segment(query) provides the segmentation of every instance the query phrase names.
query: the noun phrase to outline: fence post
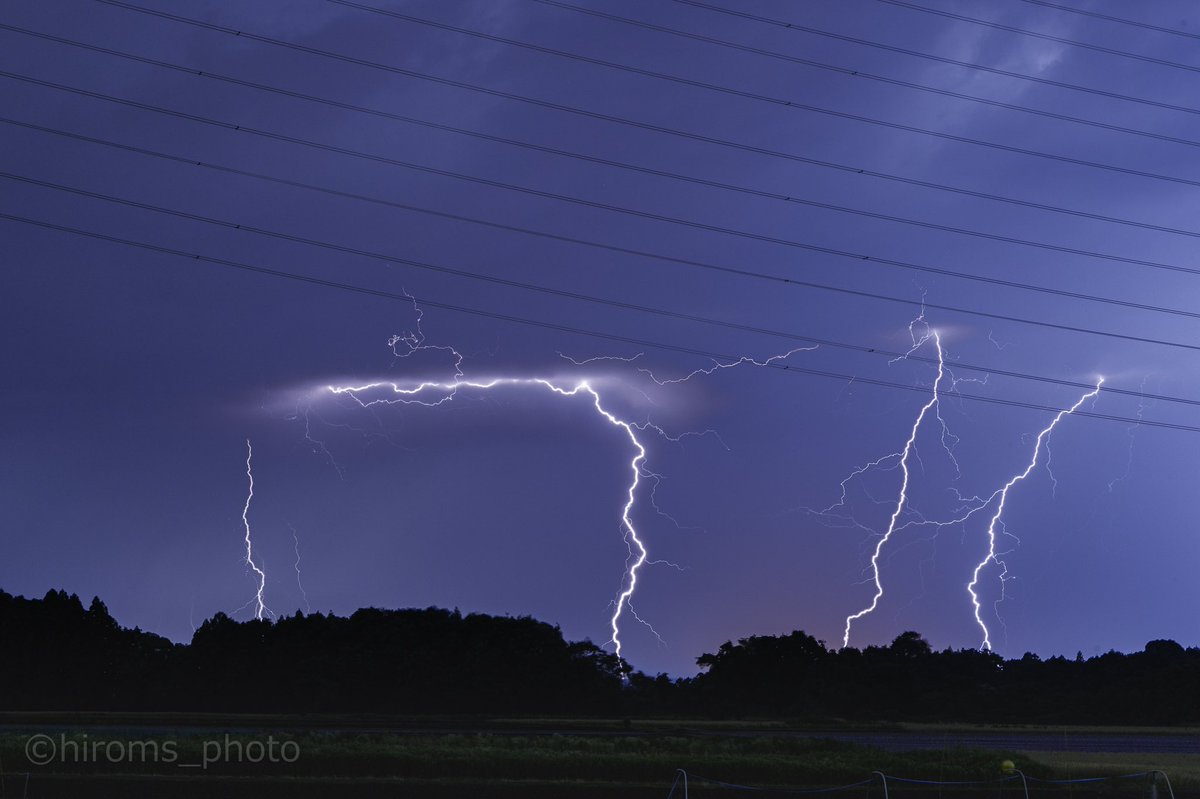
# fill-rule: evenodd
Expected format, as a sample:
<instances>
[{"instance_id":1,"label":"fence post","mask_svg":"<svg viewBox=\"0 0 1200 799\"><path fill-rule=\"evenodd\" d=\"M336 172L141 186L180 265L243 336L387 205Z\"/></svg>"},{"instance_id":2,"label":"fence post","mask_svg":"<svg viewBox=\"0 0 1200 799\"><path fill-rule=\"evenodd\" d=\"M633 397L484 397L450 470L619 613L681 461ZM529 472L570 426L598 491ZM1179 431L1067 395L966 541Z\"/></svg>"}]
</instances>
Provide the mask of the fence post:
<instances>
[{"instance_id":1,"label":"fence post","mask_svg":"<svg viewBox=\"0 0 1200 799\"><path fill-rule=\"evenodd\" d=\"M1160 770L1156 770L1150 773L1157 775L1161 775L1166 785L1170 799L1175 799L1172 786L1166 773Z\"/></svg>"},{"instance_id":2,"label":"fence post","mask_svg":"<svg viewBox=\"0 0 1200 799\"><path fill-rule=\"evenodd\" d=\"M1013 770L1016 774L1020 776L1022 783L1024 795L1025 799L1030 799L1028 785L1026 777L1023 771L1014 768Z\"/></svg>"},{"instance_id":3,"label":"fence post","mask_svg":"<svg viewBox=\"0 0 1200 799\"><path fill-rule=\"evenodd\" d=\"M883 772L879 771L873 771L872 774L880 776L883 792L883 799L889 799L888 794L887 776Z\"/></svg>"},{"instance_id":4,"label":"fence post","mask_svg":"<svg viewBox=\"0 0 1200 799\"><path fill-rule=\"evenodd\" d=\"M677 774L670 791L668 795L668 799L672 799L674 797L676 788L682 779L683 787L683 799L688 799L688 777L686 771L680 768L676 770Z\"/></svg>"}]
</instances>

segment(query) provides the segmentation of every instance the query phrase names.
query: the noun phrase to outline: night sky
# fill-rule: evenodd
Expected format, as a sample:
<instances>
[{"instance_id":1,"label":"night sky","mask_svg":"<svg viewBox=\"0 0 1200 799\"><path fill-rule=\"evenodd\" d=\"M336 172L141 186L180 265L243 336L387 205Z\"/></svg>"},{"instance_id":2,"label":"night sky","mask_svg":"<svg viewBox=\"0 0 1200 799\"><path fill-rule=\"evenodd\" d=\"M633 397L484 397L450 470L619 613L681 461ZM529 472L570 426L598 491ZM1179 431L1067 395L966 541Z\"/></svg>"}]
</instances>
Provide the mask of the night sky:
<instances>
[{"instance_id":1,"label":"night sky","mask_svg":"<svg viewBox=\"0 0 1200 799\"><path fill-rule=\"evenodd\" d=\"M964 497L989 495L1027 466L1048 411L1073 405L1102 374L1107 390L1080 409L1115 418L1064 417L1034 471L1007 497L1005 601L995 565L979 584L996 651L1007 656L1133 650L1158 637L1196 646L1198 431L1197 247L1200 145L1195 5L1165 0L1118 9L1183 36L1013 0L990 3L921 0L930 7L1193 67L1141 60L872 0L714 2L834 37L670 0L568 0L590 10L831 66L839 72L529 0L362 2L442 27L321 0L261 3L138 1L210 28L92 0L5 3L1 21L0 331L5 342L0 399L0 589L38 597L52 587L103 598L118 621L181 640L218 610L251 619L256 578L245 562L246 439L254 445L253 547L275 613L438 606L546 619L570 637L604 642L627 559L621 519L634 448L583 396L564 398L535 385L467 389L439 407L359 406L326 385L453 380L454 355L432 347L397 359L388 339L416 328L418 298L426 344L458 349L467 379L544 378L567 387L586 377L615 416L680 436L638 432L649 454L632 518L653 562L640 569L633 609L662 639L624 612L622 654L644 671L693 674L695 657L733 638L801 629L839 646L845 617L871 602L870 557L895 507L902 476L895 458L847 483L844 504L827 515L853 470L902 448L937 374L930 360L900 360L923 298L961 392L1001 403L946 396L917 434L903 523L952 518ZM980 646L966 585L986 548L987 510L960 526L901 528L882 549L880 607L855 624L851 645L882 643L915 628L937 648ZM811 343L835 342L776 361L798 371L744 365L669 383L726 356L765 359ZM897 85L899 81L1102 124L1096 126ZM896 47L1044 79L1035 82L902 53ZM319 281L314 283L228 267L220 259ZM136 56L142 61L22 33L19 29ZM12 216L109 237L105 240L7 218ZM1061 0L1073 8L1112 11L1111 3Z\"/></svg>"}]
</instances>

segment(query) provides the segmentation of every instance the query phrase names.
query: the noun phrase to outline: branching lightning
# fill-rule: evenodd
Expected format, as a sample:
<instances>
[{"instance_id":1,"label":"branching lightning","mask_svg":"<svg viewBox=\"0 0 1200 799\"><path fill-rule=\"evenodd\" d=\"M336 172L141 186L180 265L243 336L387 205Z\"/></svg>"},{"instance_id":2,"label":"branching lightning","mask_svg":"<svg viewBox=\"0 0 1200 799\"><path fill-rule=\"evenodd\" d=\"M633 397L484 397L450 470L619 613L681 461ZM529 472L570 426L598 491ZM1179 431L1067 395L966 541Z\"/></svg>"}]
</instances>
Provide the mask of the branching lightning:
<instances>
[{"instance_id":1,"label":"branching lightning","mask_svg":"<svg viewBox=\"0 0 1200 799\"><path fill-rule=\"evenodd\" d=\"M631 601L636 589L640 569L647 564L649 553L634 521L633 515L647 452L637 433L649 429L666 436L662 429L648 423L638 424L618 418L602 404L601 396L587 379L565 384L544 378L530 377L502 377L485 380L469 380L464 377L462 353L450 346L428 344L422 328L423 311L411 296L416 317L414 329L392 337L388 343L396 360L408 358L420 351L435 350L449 354L453 362L454 376L450 381L423 381L406 387L397 382L383 381L357 385L332 385L325 387L332 395L347 396L364 409L379 405L410 404L435 408L453 400L462 389L485 391L506 386L535 387L547 390L560 397L570 398L582 395L590 396L592 406L601 418L622 431L631 444L633 452L628 465L630 477L621 514L622 535L628 549L625 574L613 604L610 641L617 656L621 656L620 620L626 610L649 629L661 641L659 634L633 611Z\"/></svg>"},{"instance_id":2,"label":"branching lightning","mask_svg":"<svg viewBox=\"0 0 1200 799\"><path fill-rule=\"evenodd\" d=\"M932 395L919 411L903 448L900 452L887 455L857 470L852 476L856 476L885 461L897 459L902 477L898 497L886 530L877 540L870 562L871 574L875 589L870 604L857 612L846 616L842 647L848 646L853 622L874 611L884 594L884 590L880 575L879 560L883 549L897 528L897 524L908 503L908 489L910 476L909 459L915 451L916 440L922 424L929 412L939 406L941 384L946 373L943 352L939 333L925 322L922 315L910 327L910 333L917 322L925 325L925 332L919 337L913 334L913 345L907 353L912 353L929 341L933 342L936 349L938 361L937 374L932 389ZM945 422L941 420L940 413L934 411L942 425L944 444L946 432ZM842 485L844 501L846 480Z\"/></svg>"},{"instance_id":3,"label":"branching lightning","mask_svg":"<svg viewBox=\"0 0 1200 799\"><path fill-rule=\"evenodd\" d=\"M922 473L925 467L918 445L923 429L935 419L937 440L959 478L962 474L955 450L960 441L943 416L942 400L953 396L960 382L986 383L986 379L958 378L945 360L942 334L927 321L923 312L909 324L910 348L891 362L904 360L928 345L936 351L936 372L928 397L915 416L902 447L858 467L840 482L840 498L824 510L803 509L826 523L835 523L866 531L875 539L867 573L874 590L868 604L845 617L842 646L848 648L855 622L876 611L886 595L882 574L885 558L897 554L891 546L898 532L923 525L939 529L961 524L990 508L986 555L975 566L967 586L975 621L983 635L981 650L992 649L991 633L983 617L978 587L985 570L993 564L1000 569L1000 597L994 604L996 619L1010 571L996 543L1001 535L1015 539L1004 526L1003 517L1011 490L1032 474L1039 464L1049 467L1049 439L1058 423L1100 392L1104 379L1070 407L1062 410L1037 435L1028 465L989 495L970 496L951 487L957 502L948 521L933 519L913 506L910 498L915 462ZM452 376L443 379L379 380L354 384L327 384L320 391L324 396L345 399L357 408L370 410L399 405L435 408L451 403L462 393L484 393L506 389L535 389L563 399L584 398L597 416L618 431L628 443L627 480L619 516L621 535L627 549L626 564L611 606L609 641L619 659L623 656L622 620L628 617L648 628L661 644L662 636L636 611L634 599L645 566L664 565L682 569L677 563L651 558L644 533L638 526L639 498L680 529L686 529L658 505L655 494L663 476L647 467L646 433L677 443L688 436L718 435L712 430L671 435L653 421L636 421L617 414L598 388L606 379L592 375L565 377L507 374L484 378L466 376L464 355L452 346L429 344L422 328L423 312L411 296L416 319L413 329L393 336L387 342L395 362L408 360L420 352L436 351L451 358ZM637 363L645 354L576 357L557 353L574 366L587 367L602 361L631 365L653 385L663 389L740 366L765 367L818 347L802 347L760 359L748 355L717 362L673 378L663 378ZM899 486L894 499L878 499L866 493L872 504L890 507L886 528L881 531L859 521L850 511L849 485L872 471L899 471ZM246 533L246 564L258 575L259 585L254 602L256 619L272 613L263 602L266 574L254 560L248 513L253 494L252 451L247 440L250 488L243 514ZM325 444L313 436L312 420L329 425L310 405L304 409L305 437L317 452L333 460ZM300 543L293 527L297 586L308 603L300 577ZM654 400L639 387L620 381L622 388L640 392L651 406ZM919 540L928 544L936 535Z\"/></svg>"},{"instance_id":4,"label":"branching lightning","mask_svg":"<svg viewBox=\"0 0 1200 799\"><path fill-rule=\"evenodd\" d=\"M410 294L416 316L413 329L391 337L388 341L394 360L405 360L422 351L437 351L449 356L453 365L453 377L443 380L423 380L411 382L385 380L356 384L328 385L322 390L328 395L347 398L361 408L372 409L388 405L415 405L433 409L451 402L462 392L486 392L506 388L530 388L543 391L564 399L586 397L597 416L619 430L630 446L625 497L620 513L620 526L627 549L625 569L612 605L609 642L619 658L622 654L621 622L626 614L647 628L661 643L662 637L634 608L633 600L644 567L658 564L683 569L676 563L650 557L645 538L635 521L635 510L645 482L651 485L648 501L654 512L681 527L676 520L659 507L654 493L663 476L645 467L648 453L642 434L651 433L668 441L677 442L688 436L713 436L728 449L714 430L692 431L673 436L651 421L635 421L620 417L606 403L597 387L599 380L593 377L554 378L531 376L501 376L484 379L466 378L463 367L465 358L455 347L428 344L421 325L423 313ZM800 348L762 360L747 357L697 370L681 378L662 380L646 369L639 370L659 386L682 383L693 378L740 365L765 366L811 348ZM642 357L641 352L631 357L608 355L579 359L560 353L561 357L580 367L600 361L632 362ZM317 452L329 457L328 449L312 436L310 410L306 409L303 414L305 421L305 436ZM644 391L623 382L624 387L637 391L649 400Z\"/></svg>"},{"instance_id":5,"label":"branching lightning","mask_svg":"<svg viewBox=\"0 0 1200 799\"><path fill-rule=\"evenodd\" d=\"M485 380L468 380L459 374L449 382L425 381L409 386L387 381L348 386L329 385L326 390L335 395L347 396L364 408L384 404L413 404L434 408L450 401L461 391L467 389L485 391L505 386L539 387L561 397L568 398L586 395L599 417L622 431L632 447L633 454L628 463L629 475L625 502L620 513L623 535L630 552L622 587L616 597L610 623L615 654L621 656L620 620L627 608L634 615L629 603L636 590L639 572L648 561L648 551L633 519L633 513L643 473L642 467L647 457L647 449L637 434L650 428L662 434L662 429L649 423L636 423L621 419L603 405L601 395L586 379L564 385L545 378L502 377ZM461 361L456 352L456 370ZM365 397L383 392L381 396Z\"/></svg>"},{"instance_id":6,"label":"branching lightning","mask_svg":"<svg viewBox=\"0 0 1200 799\"><path fill-rule=\"evenodd\" d=\"M1000 568L1001 594L994 604L998 620L998 606L1004 599L1003 587L1011 577L1003 557L1009 553L997 551L997 541L1001 535L1017 540L1005 527L1002 518L1011 489L1030 475L1039 463L1043 451L1049 454L1048 444L1051 433L1061 420L1098 395L1104 380L1100 378L1094 389L1083 396L1073 405L1060 411L1036 437L1033 453L1027 466L990 495L966 496L951 487L958 504L952 518L944 521L929 518L909 505L912 461L922 462L916 444L923 425L932 414L940 427L939 441L956 473L962 475L954 450L960 439L951 432L942 414L941 401L967 379L957 378L946 364L940 335L925 319L923 313L908 325L913 346L897 360L907 357L926 344L932 343L937 353L937 372L928 401L919 410L903 447L856 468L840 482L840 497L835 503L821 510L802 509L822 521L865 531L876 539L869 565L868 579L875 589L868 605L846 617L843 633L843 647L849 645L853 623L875 611L885 594L881 573L881 558L896 534L909 528L930 526L938 529L965 524L970 519L988 508L992 509L986 532L987 550L985 557L974 568L967 589L971 599L974 618L983 633L982 649L991 649L991 633L983 619L977 588L983 572L991 563ZM848 513L850 483L872 471L893 469L900 471L900 485L884 530L881 534ZM885 504L867 494L872 503ZM925 537L920 542L931 542L934 537Z\"/></svg>"},{"instance_id":7,"label":"branching lightning","mask_svg":"<svg viewBox=\"0 0 1200 799\"><path fill-rule=\"evenodd\" d=\"M1002 569L1000 577L1002 592L996 604L1004 600L1003 587L1008 577L1007 565L996 551L997 525L1004 532L1002 518L1010 490L1029 476L1037 466L1039 457L1054 429L1063 418L1073 413L1087 401L1097 396L1104 382L1103 378L1099 378L1095 389L1085 394L1069 408L1061 410L1037 436L1032 457L1024 470L1013 477L989 499L988 504L994 499L998 500L995 511L989 521L987 532L988 549L984 559L977 564L967 588L973 606L975 620L983 634L981 649L991 650L990 631L981 616L981 604L976 590L982 570L990 563L995 563Z\"/></svg>"}]
</instances>

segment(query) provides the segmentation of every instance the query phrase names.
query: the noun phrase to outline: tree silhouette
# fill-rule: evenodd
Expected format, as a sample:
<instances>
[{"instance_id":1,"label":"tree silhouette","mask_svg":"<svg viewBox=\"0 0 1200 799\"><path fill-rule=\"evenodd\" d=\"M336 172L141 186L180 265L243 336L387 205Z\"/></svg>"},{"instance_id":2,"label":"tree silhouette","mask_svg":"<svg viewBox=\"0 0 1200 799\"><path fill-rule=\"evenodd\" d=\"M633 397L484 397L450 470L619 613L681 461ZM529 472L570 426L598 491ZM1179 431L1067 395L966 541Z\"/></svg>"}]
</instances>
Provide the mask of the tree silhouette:
<instances>
[{"instance_id":1,"label":"tree silhouette","mask_svg":"<svg viewBox=\"0 0 1200 799\"><path fill-rule=\"evenodd\" d=\"M915 631L905 631L885 647L831 649L805 632L744 638L697 657L701 673L686 679L644 675L589 641L567 642L558 628L528 617L499 617L433 608L400 610L362 609L347 617L300 613L277 620L236 621L221 612L201 624L187 646L117 623L98 597L85 609L78 596L52 590L38 601L0 592L0 686L0 710L143 710L405 714L530 714L545 715L778 717L805 720L870 719L1146 724L1200 723L1200 651L1169 640L1151 640L1140 653L1041 658L1032 653L1007 661L989 651L934 649Z\"/></svg>"}]
</instances>

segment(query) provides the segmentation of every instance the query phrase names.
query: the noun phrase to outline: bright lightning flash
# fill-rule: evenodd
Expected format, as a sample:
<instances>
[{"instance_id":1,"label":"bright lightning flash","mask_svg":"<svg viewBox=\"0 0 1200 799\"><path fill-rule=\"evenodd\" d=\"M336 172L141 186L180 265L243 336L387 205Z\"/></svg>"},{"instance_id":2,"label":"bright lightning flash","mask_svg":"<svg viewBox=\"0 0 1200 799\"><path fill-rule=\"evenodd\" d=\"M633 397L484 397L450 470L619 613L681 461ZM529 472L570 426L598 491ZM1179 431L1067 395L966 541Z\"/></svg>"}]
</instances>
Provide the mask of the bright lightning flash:
<instances>
[{"instance_id":1,"label":"bright lightning flash","mask_svg":"<svg viewBox=\"0 0 1200 799\"><path fill-rule=\"evenodd\" d=\"M946 365L940 334L926 322L923 313L908 325L913 346L897 360L907 357L930 341L937 352L937 374L929 399L918 412L903 448L883 456L856 469L841 482L841 497L836 503L820 511L804 510L822 520L835 520L878 536L870 562L870 579L875 589L869 605L846 617L843 638L843 647L848 646L854 622L875 611L885 593L880 572L880 557L897 532L913 527L931 526L939 529L963 524L986 508L994 508L987 528L987 554L974 568L967 590L970 596L975 620L984 635L980 649L991 650L991 634L982 617L977 587L984 570L993 563L1000 568L1001 594L995 606L1004 600L1004 584L1010 579L1003 552L997 552L996 545L999 534L1012 535L1005 530L1002 518L1011 489L1031 475L1044 451L1048 452L1049 436L1061 420L1098 395L1104 382L1101 377L1093 390L1084 395L1071 407L1062 409L1038 435L1029 464L990 495L968 497L951 488L961 504L954 518L942 521L930 519L909 506L910 465L913 456L920 460L916 442L923 423L932 414L940 425L940 443L958 473L960 468L953 450L959 439L950 432L941 412L941 398L946 391L953 392L960 382L979 382L957 378ZM849 482L873 470L897 467L901 473L901 483L886 530L880 534L846 513ZM913 516L904 522L905 513Z\"/></svg>"},{"instance_id":2,"label":"bright lightning flash","mask_svg":"<svg viewBox=\"0 0 1200 799\"><path fill-rule=\"evenodd\" d=\"M967 588L973 607L975 620L983 634L980 650L992 650L990 631L981 616L981 604L976 590L982 570L990 563L995 563L1002 569L1000 577L1002 592L997 604L1003 600L1003 587L1008 577L1007 566L996 551L997 527L1003 528L1001 518L1004 512L1010 490L1029 476L1037 466L1040 455L1054 429L1064 417L1072 414L1087 401L1096 397L1100 391L1104 381L1102 377L1097 380L1096 388L1085 394L1072 407L1061 410L1046 427L1039 432L1031 459L1025 469L1013 477L987 501L998 498L995 511L989 521L987 532L988 549L985 557L976 566Z\"/></svg>"},{"instance_id":3,"label":"bright lightning flash","mask_svg":"<svg viewBox=\"0 0 1200 799\"><path fill-rule=\"evenodd\" d=\"M870 566L875 590L870 604L859 611L846 617L842 647L848 646L853 622L867 615L875 610L884 594L884 590L880 575L879 561L882 551L897 528L897 524L907 505L910 474L909 466L910 456L914 453L916 441L922 423L931 410L939 407L941 384L946 373L940 336L937 330L926 325L926 332L918 338L914 335L913 347L909 351L909 355L930 340L937 350L938 364L937 375L933 385L931 398L919 411L902 450L875 461L863 469L857 470L855 474L860 474L868 468L890 458L897 458L902 477L898 498L885 532L879 537L870 561ZM843 496L846 487L843 481ZM935 411L939 419L941 414ZM918 322L924 322L922 317ZM945 428L943 421L943 435Z\"/></svg>"},{"instance_id":4,"label":"bright lightning flash","mask_svg":"<svg viewBox=\"0 0 1200 799\"><path fill-rule=\"evenodd\" d=\"M254 482L252 468L252 457L253 453L251 442L247 439L247 448L246 471L249 483L248 492L244 506L242 516L245 532L245 541L246 549L245 562L258 578L258 585L255 597L251 602L255 607L255 619L262 620L265 614L274 617L274 613L264 604L264 596L266 577L265 571L254 562L250 523L247 517L254 494Z\"/></svg>"},{"instance_id":5,"label":"bright lightning flash","mask_svg":"<svg viewBox=\"0 0 1200 799\"><path fill-rule=\"evenodd\" d=\"M620 430L632 448L628 467L629 479L620 516L622 533L628 552L623 576L612 606L610 642L619 658L622 653L621 622L625 613L648 628L661 643L659 633L635 611L633 600L643 566L666 565L681 569L677 564L662 560L650 560L646 543L633 518L642 482L651 483L650 503L657 514L676 521L657 506L653 491L663 476L646 468L647 449L640 435L649 432L672 442L680 442L684 437L712 435L720 442L720 437L712 429L673 436L651 421L637 422L621 418L605 406L595 378L558 378L507 376L484 379L467 379L463 370L464 356L454 347L428 344L421 326L423 314L415 299L409 295L416 316L415 329L390 338L388 344L396 360L403 360L421 351L435 350L450 356L453 364L453 377L448 380L428 380L410 383L379 381L356 385L327 385L324 390L331 395L349 398L360 407L369 409L384 405L416 405L433 408L453 401L460 391L484 392L509 387L542 389L562 398L588 397L596 414L607 423ZM697 370L682 378L661 381L646 369L639 370L660 386L685 382L691 378L742 365L766 366L812 348L800 348L760 361L747 357ZM579 367L600 360L630 362L642 357L640 353L631 357L605 355L580 360L558 353ZM328 456L325 446L311 437L309 406L304 412L306 438L313 443L317 451Z\"/></svg>"},{"instance_id":6,"label":"bright lightning flash","mask_svg":"<svg viewBox=\"0 0 1200 799\"><path fill-rule=\"evenodd\" d=\"M622 589L618 592L610 622L612 633L611 641L617 655L621 656L620 621L636 590L639 569L648 561L648 551L632 518L647 452L637 433L649 428L661 433L660 428L648 423L636 423L623 420L604 407L600 394L586 379L570 385L563 385L544 378L496 378L480 381L457 377L449 382L425 381L406 388L395 382L377 382L354 386L326 386L331 394L348 396L364 408L382 404L413 404L434 408L453 399L460 390L467 389L484 391L506 386L540 387L564 398L586 395L599 416L625 434L633 448L633 454L628 464L630 476L621 517L624 538L631 550ZM366 400L361 395L382 392L384 396ZM427 400L423 395L434 395Z\"/></svg>"}]
</instances>

